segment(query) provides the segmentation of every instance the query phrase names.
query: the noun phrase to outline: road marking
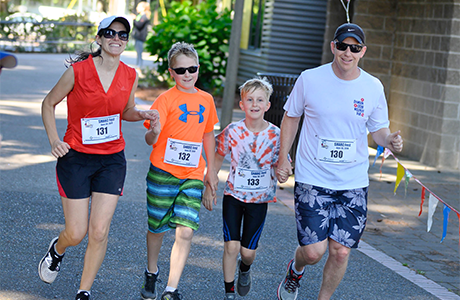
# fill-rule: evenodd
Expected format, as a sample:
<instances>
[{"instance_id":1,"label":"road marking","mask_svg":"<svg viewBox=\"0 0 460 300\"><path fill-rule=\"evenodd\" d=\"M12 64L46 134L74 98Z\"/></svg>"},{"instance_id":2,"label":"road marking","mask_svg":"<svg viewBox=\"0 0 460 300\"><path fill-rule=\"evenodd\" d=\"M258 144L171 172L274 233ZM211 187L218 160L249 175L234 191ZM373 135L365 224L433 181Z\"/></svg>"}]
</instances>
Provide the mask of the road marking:
<instances>
[{"instance_id":1,"label":"road marking","mask_svg":"<svg viewBox=\"0 0 460 300\"><path fill-rule=\"evenodd\" d=\"M378 250L361 240L357 250L375 260L401 276L442 300L459 300L460 296L459 296L429 279L404 266L399 262L389 256Z\"/></svg>"}]
</instances>

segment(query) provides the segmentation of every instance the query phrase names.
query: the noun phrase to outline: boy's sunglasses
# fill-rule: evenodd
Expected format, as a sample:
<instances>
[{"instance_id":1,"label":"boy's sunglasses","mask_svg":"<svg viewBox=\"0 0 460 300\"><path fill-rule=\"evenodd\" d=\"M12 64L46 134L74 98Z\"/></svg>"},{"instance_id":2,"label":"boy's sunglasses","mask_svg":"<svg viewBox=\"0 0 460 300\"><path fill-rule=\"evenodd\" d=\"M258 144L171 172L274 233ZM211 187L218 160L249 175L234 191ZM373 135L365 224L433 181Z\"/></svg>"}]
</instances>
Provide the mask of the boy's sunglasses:
<instances>
[{"instance_id":1,"label":"boy's sunglasses","mask_svg":"<svg viewBox=\"0 0 460 300\"><path fill-rule=\"evenodd\" d=\"M181 75L185 74L186 70L187 71L191 74L196 73L198 69L198 66L191 66L187 68L172 68L176 74Z\"/></svg>"},{"instance_id":2,"label":"boy's sunglasses","mask_svg":"<svg viewBox=\"0 0 460 300\"><path fill-rule=\"evenodd\" d=\"M118 34L119 39L123 41L128 41L129 37L129 33L125 31L118 31L118 32L112 29L105 29L103 32L103 36L108 39L112 39Z\"/></svg>"},{"instance_id":3,"label":"boy's sunglasses","mask_svg":"<svg viewBox=\"0 0 460 300\"><path fill-rule=\"evenodd\" d=\"M350 47L350 51L353 53L360 53L364 46L363 45L355 44L348 44L341 42L335 41L336 49L337 49L341 51L346 51L347 48Z\"/></svg>"}]
</instances>

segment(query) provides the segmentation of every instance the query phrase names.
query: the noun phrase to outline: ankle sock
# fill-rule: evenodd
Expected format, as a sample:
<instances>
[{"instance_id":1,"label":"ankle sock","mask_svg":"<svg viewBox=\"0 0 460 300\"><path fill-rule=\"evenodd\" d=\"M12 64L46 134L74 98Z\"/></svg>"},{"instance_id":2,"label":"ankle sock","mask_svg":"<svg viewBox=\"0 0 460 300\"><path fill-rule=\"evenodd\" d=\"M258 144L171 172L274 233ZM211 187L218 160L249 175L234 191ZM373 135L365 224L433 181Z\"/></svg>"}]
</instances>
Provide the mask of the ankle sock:
<instances>
[{"instance_id":1,"label":"ankle sock","mask_svg":"<svg viewBox=\"0 0 460 300\"><path fill-rule=\"evenodd\" d=\"M225 288L225 292L228 293L235 293L234 281L230 282L226 282L224 281Z\"/></svg>"},{"instance_id":2,"label":"ankle sock","mask_svg":"<svg viewBox=\"0 0 460 300\"><path fill-rule=\"evenodd\" d=\"M169 292L174 293L172 292L176 291L176 288L175 288L168 286L167 286L164 291L165 292Z\"/></svg>"},{"instance_id":3,"label":"ankle sock","mask_svg":"<svg viewBox=\"0 0 460 300\"><path fill-rule=\"evenodd\" d=\"M240 264L240 268L241 272L246 272L250 270L251 265L246 265L241 259Z\"/></svg>"},{"instance_id":4,"label":"ankle sock","mask_svg":"<svg viewBox=\"0 0 460 300\"><path fill-rule=\"evenodd\" d=\"M301 269L303 270L301 271L300 272L296 270L295 265L295 260L292 264L291 268L293 272L297 275L303 275L304 271L305 268Z\"/></svg>"},{"instance_id":5,"label":"ankle sock","mask_svg":"<svg viewBox=\"0 0 460 300\"><path fill-rule=\"evenodd\" d=\"M157 271L155 272L150 272L150 271L147 266L146 269L147 273L155 275L158 275L159 271L159 269L157 266Z\"/></svg>"}]
</instances>

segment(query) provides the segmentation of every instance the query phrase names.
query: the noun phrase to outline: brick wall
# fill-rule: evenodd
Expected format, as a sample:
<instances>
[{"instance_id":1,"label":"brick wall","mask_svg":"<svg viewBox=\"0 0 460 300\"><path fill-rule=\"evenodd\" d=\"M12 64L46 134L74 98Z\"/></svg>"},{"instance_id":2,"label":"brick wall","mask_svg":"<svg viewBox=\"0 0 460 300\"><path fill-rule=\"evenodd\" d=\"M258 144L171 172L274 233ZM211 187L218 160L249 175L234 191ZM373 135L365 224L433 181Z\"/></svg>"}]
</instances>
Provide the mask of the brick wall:
<instances>
[{"instance_id":1,"label":"brick wall","mask_svg":"<svg viewBox=\"0 0 460 300\"><path fill-rule=\"evenodd\" d=\"M386 89L392 131L400 129L405 140L405 147L401 155L435 167L460 168L460 0L355 0L352 22L359 24L366 33L367 52L360 65L368 72L380 78ZM328 1L335 6L340 1ZM332 24L333 20L328 19L328 24Z\"/></svg>"}]
</instances>

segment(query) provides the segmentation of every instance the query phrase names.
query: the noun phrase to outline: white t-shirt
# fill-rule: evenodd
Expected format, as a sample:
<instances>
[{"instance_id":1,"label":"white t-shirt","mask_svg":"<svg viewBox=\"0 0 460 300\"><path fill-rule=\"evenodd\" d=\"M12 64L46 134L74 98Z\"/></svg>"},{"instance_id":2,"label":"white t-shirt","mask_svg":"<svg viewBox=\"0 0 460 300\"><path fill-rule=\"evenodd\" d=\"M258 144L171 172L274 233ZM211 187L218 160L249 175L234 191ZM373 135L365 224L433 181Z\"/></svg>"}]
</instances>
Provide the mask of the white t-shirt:
<instances>
[{"instance_id":1,"label":"white t-shirt","mask_svg":"<svg viewBox=\"0 0 460 300\"><path fill-rule=\"evenodd\" d=\"M369 185L368 172L369 163L368 156L367 128L371 133L389 127L388 110L383 86L377 78L360 69L360 77L349 81L340 79L333 73L332 62L313 69L305 70L297 80L293 89L284 107L289 117L297 117L304 116L296 157L295 168L295 181L336 190L346 190L365 187Z\"/></svg>"}]
</instances>

